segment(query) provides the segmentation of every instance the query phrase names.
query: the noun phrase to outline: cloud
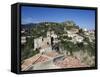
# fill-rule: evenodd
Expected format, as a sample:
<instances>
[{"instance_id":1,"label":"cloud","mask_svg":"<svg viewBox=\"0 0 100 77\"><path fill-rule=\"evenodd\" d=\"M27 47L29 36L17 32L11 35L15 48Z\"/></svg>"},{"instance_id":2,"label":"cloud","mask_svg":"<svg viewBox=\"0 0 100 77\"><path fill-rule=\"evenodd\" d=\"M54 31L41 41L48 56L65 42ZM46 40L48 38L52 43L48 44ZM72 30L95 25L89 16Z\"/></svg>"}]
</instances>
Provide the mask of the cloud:
<instances>
[{"instance_id":1,"label":"cloud","mask_svg":"<svg viewBox=\"0 0 100 77\"><path fill-rule=\"evenodd\" d=\"M22 24L31 23L33 22L33 18L31 17L27 17L29 18L23 18L22 20Z\"/></svg>"}]
</instances>

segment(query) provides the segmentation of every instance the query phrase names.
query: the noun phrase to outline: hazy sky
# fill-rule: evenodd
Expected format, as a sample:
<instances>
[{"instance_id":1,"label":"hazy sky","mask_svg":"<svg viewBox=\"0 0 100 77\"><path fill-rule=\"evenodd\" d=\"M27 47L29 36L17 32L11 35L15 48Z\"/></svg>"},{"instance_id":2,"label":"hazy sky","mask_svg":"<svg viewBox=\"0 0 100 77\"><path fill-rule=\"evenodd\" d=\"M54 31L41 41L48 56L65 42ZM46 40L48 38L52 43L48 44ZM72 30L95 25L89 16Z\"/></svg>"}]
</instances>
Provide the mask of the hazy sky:
<instances>
[{"instance_id":1,"label":"hazy sky","mask_svg":"<svg viewBox=\"0 0 100 77\"><path fill-rule=\"evenodd\" d=\"M33 23L44 22L42 21L53 22L63 22L68 20L72 20L78 25L82 28L93 29L94 29L95 25L95 10L86 10L72 9L67 9L53 8L36 7L22 6L21 11L21 22L22 20L21 24Z\"/></svg>"}]
</instances>

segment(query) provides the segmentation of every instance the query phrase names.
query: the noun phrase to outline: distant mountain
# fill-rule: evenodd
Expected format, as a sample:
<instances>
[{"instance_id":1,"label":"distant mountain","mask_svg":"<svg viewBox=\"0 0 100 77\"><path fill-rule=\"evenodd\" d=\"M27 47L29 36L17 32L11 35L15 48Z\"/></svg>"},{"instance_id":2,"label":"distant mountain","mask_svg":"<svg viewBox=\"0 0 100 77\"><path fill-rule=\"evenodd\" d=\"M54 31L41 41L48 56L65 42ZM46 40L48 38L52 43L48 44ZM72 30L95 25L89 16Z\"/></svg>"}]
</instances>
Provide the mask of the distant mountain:
<instances>
[{"instance_id":1,"label":"distant mountain","mask_svg":"<svg viewBox=\"0 0 100 77\"><path fill-rule=\"evenodd\" d=\"M24 24L23 23L21 27L24 28L30 28L38 26L45 26L48 27L46 26L50 27L53 26L51 27L56 26L61 26L66 27L67 26L76 27L76 25L74 21L66 21L61 23L55 22L46 22L34 23Z\"/></svg>"},{"instance_id":2,"label":"distant mountain","mask_svg":"<svg viewBox=\"0 0 100 77\"><path fill-rule=\"evenodd\" d=\"M33 28L31 27L38 25L35 23L31 23L27 24L23 24L22 23L21 28Z\"/></svg>"}]
</instances>

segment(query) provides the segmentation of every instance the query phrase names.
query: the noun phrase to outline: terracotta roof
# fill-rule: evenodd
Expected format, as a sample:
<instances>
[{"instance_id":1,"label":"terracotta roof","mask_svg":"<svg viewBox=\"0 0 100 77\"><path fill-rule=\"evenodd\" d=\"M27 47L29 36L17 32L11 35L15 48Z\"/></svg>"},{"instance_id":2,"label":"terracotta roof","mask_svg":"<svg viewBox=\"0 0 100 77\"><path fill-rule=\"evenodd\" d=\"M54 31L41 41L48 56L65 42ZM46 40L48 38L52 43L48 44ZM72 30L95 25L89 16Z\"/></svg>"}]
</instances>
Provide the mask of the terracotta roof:
<instances>
[{"instance_id":1,"label":"terracotta roof","mask_svg":"<svg viewBox=\"0 0 100 77\"><path fill-rule=\"evenodd\" d=\"M66 57L65 59L61 61L62 60L55 62L55 66L56 65L63 68L71 68L84 67L89 67L85 64L81 63L81 61L73 57Z\"/></svg>"},{"instance_id":2,"label":"terracotta roof","mask_svg":"<svg viewBox=\"0 0 100 77\"><path fill-rule=\"evenodd\" d=\"M50 57L57 57L55 56L60 55L56 52L51 52L53 51L49 52L51 51L48 52L44 55L46 55Z\"/></svg>"},{"instance_id":3,"label":"terracotta roof","mask_svg":"<svg viewBox=\"0 0 100 77\"><path fill-rule=\"evenodd\" d=\"M21 66L22 70L23 70L34 64L48 60L49 58L43 55L39 54L38 54L34 56L24 60L23 64Z\"/></svg>"}]
</instances>

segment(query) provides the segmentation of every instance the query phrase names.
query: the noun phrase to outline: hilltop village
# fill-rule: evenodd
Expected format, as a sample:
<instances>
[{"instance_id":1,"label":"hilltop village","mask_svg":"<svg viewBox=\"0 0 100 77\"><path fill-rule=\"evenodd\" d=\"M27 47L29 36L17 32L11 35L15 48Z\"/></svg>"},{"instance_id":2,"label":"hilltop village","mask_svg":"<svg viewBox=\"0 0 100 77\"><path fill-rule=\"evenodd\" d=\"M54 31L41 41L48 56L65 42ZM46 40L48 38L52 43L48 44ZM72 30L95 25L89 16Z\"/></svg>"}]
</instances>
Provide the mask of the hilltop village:
<instances>
[{"instance_id":1,"label":"hilltop village","mask_svg":"<svg viewBox=\"0 0 100 77\"><path fill-rule=\"evenodd\" d=\"M95 30L91 30L83 29L81 28L72 21L67 21L62 23L50 22L44 22L33 24L28 24L22 25L21 34L21 66L22 70L26 71L27 70L34 70L49 69L69 68L86 67L90 67L95 65Z\"/></svg>"}]
</instances>

